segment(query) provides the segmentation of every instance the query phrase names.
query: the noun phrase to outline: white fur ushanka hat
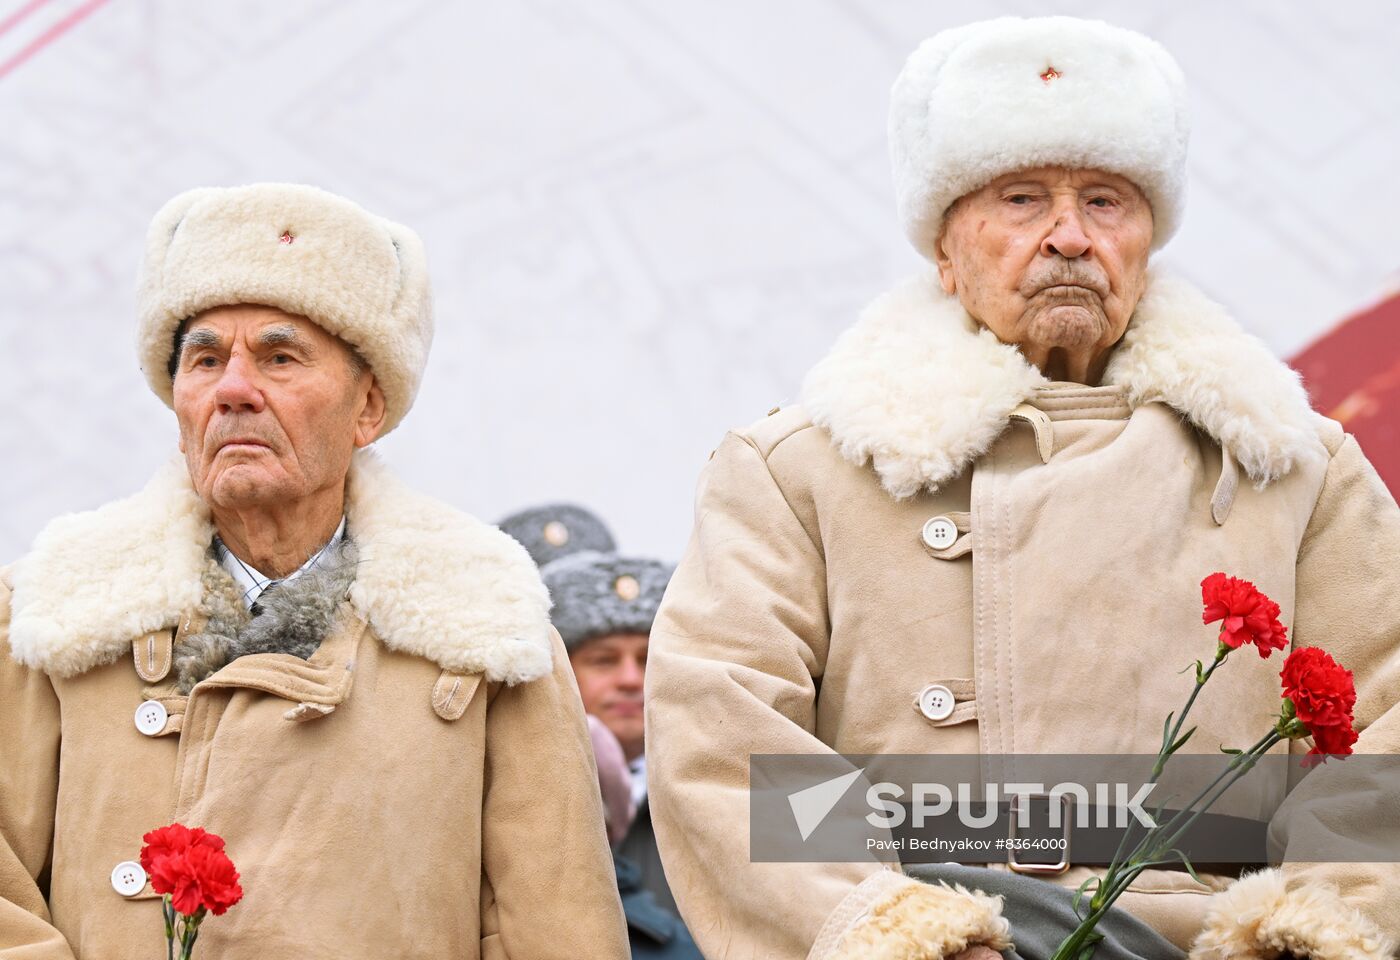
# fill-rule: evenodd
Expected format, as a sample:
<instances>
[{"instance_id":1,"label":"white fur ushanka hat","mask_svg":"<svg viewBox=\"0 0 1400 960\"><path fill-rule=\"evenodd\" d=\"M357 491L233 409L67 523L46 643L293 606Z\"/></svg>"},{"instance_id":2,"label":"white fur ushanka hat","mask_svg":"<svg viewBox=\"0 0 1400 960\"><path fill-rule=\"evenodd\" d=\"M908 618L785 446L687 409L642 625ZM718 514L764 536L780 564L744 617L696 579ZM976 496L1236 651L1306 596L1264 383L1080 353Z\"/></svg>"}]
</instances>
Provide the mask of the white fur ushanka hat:
<instances>
[{"instance_id":1,"label":"white fur ushanka hat","mask_svg":"<svg viewBox=\"0 0 1400 960\"><path fill-rule=\"evenodd\" d=\"M257 184L239 187L194 189L174 197L157 214L149 227L138 295L140 364L153 391L168 405L174 404L169 365L175 332L183 320L220 305L261 304L304 316L356 348L370 366L386 400L385 434L400 422L410 408L419 386L434 332L425 251L415 232L372 214L344 198L310 186L287 184Z\"/></svg>"},{"instance_id":2,"label":"white fur ushanka hat","mask_svg":"<svg viewBox=\"0 0 1400 960\"><path fill-rule=\"evenodd\" d=\"M923 42L910 57L892 88L889 137L899 215L914 246L931 261L946 210L959 198L1008 173L1046 165L1102 169L1133 180L1151 204L1154 218L1153 250L1162 247L1179 226L1185 201L1185 162L1189 130L1184 79L1177 63L1162 46L1138 33L1097 21L1058 16L1027 19L1004 17L946 30Z\"/></svg>"}]
</instances>

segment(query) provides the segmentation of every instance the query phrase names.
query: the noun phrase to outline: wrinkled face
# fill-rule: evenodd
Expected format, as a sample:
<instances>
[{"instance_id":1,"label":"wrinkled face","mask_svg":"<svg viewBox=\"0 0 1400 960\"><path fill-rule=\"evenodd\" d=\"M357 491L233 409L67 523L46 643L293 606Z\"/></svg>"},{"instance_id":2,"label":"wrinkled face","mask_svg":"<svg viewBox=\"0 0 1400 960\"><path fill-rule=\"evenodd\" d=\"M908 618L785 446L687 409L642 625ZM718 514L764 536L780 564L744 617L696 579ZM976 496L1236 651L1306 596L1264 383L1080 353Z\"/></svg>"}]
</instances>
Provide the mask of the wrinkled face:
<instances>
[{"instance_id":1,"label":"wrinkled face","mask_svg":"<svg viewBox=\"0 0 1400 960\"><path fill-rule=\"evenodd\" d=\"M384 400L371 372L359 369L349 346L307 319L260 305L237 305L208 310L190 321L181 341L173 385L174 405L180 428L180 443L195 490L215 509L242 510L292 502L344 482L353 450L373 442L384 422Z\"/></svg>"},{"instance_id":2,"label":"wrinkled face","mask_svg":"<svg viewBox=\"0 0 1400 960\"><path fill-rule=\"evenodd\" d=\"M1100 358L1122 336L1144 289L1153 229L1151 206L1136 186L1125 178L1104 171L1047 167L1008 174L958 200L946 217L936 265L945 291L957 295L968 312L1004 342L1017 345L1034 361L1055 350L1074 356Z\"/></svg>"},{"instance_id":3,"label":"wrinkled face","mask_svg":"<svg viewBox=\"0 0 1400 960\"><path fill-rule=\"evenodd\" d=\"M570 654L570 660L576 677L585 711L597 717L618 738L629 761L643 752L643 692L648 643L647 634L610 634L585 641Z\"/></svg>"}]
</instances>

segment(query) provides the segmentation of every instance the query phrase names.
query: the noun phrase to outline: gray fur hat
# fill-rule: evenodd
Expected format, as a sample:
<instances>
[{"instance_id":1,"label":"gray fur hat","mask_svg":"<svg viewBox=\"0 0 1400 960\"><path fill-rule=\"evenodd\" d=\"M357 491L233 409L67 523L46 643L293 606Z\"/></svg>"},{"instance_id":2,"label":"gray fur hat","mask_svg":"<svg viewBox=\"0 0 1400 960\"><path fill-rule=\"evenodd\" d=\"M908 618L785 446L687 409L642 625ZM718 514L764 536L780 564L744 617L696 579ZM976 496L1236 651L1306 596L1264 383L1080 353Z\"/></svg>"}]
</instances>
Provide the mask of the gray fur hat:
<instances>
[{"instance_id":1,"label":"gray fur hat","mask_svg":"<svg viewBox=\"0 0 1400 960\"><path fill-rule=\"evenodd\" d=\"M541 574L553 600L552 621L570 652L589 639L616 633L649 633L674 568L658 561L583 550L541 567Z\"/></svg>"},{"instance_id":2,"label":"gray fur hat","mask_svg":"<svg viewBox=\"0 0 1400 960\"><path fill-rule=\"evenodd\" d=\"M566 503L553 503L530 508L511 514L500 521L498 527L521 544L539 567L581 551L592 551L610 553L616 550L616 544L607 527L599 517L583 507Z\"/></svg>"}]
</instances>

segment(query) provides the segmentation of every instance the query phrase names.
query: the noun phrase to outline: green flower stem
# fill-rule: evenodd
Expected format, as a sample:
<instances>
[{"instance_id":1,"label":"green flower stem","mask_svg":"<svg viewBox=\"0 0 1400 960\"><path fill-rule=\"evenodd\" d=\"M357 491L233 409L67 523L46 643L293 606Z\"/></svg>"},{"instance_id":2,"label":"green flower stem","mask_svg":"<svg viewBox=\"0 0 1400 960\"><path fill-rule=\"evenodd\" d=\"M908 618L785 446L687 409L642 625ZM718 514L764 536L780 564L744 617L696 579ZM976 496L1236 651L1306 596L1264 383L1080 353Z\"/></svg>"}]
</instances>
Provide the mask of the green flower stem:
<instances>
[{"instance_id":1,"label":"green flower stem","mask_svg":"<svg viewBox=\"0 0 1400 960\"><path fill-rule=\"evenodd\" d=\"M1175 861L1152 859L1125 864L1120 874L1102 902L1096 905L1092 911L1057 949L1050 960L1085 960L1092 952L1080 957L1098 923L1107 913L1118 898L1142 872L1153 867L1165 865ZM1101 884L1101 889L1107 889L1107 884Z\"/></svg>"},{"instance_id":2,"label":"green flower stem","mask_svg":"<svg viewBox=\"0 0 1400 960\"><path fill-rule=\"evenodd\" d=\"M1149 859L1136 862L1130 865L1122 874L1117 885L1100 911L1099 917L1107 913L1114 903L1145 870L1178 862L1172 859Z\"/></svg>"},{"instance_id":3,"label":"green flower stem","mask_svg":"<svg viewBox=\"0 0 1400 960\"><path fill-rule=\"evenodd\" d=\"M172 904L172 898L169 893L162 897L162 908L165 926L165 933L167 941L167 960L174 960L174 912Z\"/></svg>"},{"instance_id":4,"label":"green flower stem","mask_svg":"<svg viewBox=\"0 0 1400 960\"><path fill-rule=\"evenodd\" d=\"M1194 798L1175 814L1168 823L1149 830L1135 848L1129 858L1130 862L1136 860L1146 852L1148 843L1154 835L1161 836L1160 831L1171 829L1181 818L1188 815L1204 797L1208 794L1225 778L1244 764L1247 759L1251 762L1257 758L1255 751L1261 749L1265 751L1279 740L1276 730L1272 730L1264 738L1246 751L1235 755L1223 771ZM1202 807L1202 811L1207 808L1218 798L1219 793ZM1157 849L1170 849L1170 844Z\"/></svg>"},{"instance_id":5,"label":"green flower stem","mask_svg":"<svg viewBox=\"0 0 1400 960\"><path fill-rule=\"evenodd\" d=\"M1184 810L1179 812L1162 830L1168 830L1214 786L1219 783L1230 773L1235 773L1189 817L1172 836L1159 847L1159 852L1170 850L1196 819L1216 802L1227 790L1253 767L1254 763L1276 744L1285 738L1275 729L1271 731L1246 752L1235 756L1226 771L1219 776Z\"/></svg>"},{"instance_id":6,"label":"green flower stem","mask_svg":"<svg viewBox=\"0 0 1400 960\"><path fill-rule=\"evenodd\" d=\"M1235 756L1227 767L1181 811L1165 824L1151 830L1129 860L1128 872L1108 890L1106 901L1111 904L1143 870L1151 866L1172 861L1159 859L1172 849L1176 843L1196 819L1216 802L1234 783L1245 775L1257 760L1282 739L1276 730L1272 730L1247 751ZM1149 847L1148 842L1176 828L1166 841L1160 840ZM1187 822L1176 825L1189 814Z\"/></svg>"},{"instance_id":7,"label":"green flower stem","mask_svg":"<svg viewBox=\"0 0 1400 960\"><path fill-rule=\"evenodd\" d=\"M198 936L199 927L206 913L205 908L201 906L193 915L184 918L181 933L181 949L180 960L190 960L195 942Z\"/></svg>"},{"instance_id":8,"label":"green flower stem","mask_svg":"<svg viewBox=\"0 0 1400 960\"><path fill-rule=\"evenodd\" d=\"M1174 743L1199 693L1214 672L1225 660L1231 650L1223 641L1218 641L1216 655L1209 667L1205 669L1195 685L1183 709L1174 724L1159 755L1158 761L1154 767L1151 782L1155 782L1160 775L1167 759L1165 755Z\"/></svg>"},{"instance_id":9,"label":"green flower stem","mask_svg":"<svg viewBox=\"0 0 1400 960\"><path fill-rule=\"evenodd\" d=\"M1098 923L1131 884L1145 870L1175 862L1169 855L1175 844L1201 814L1217 801L1233 784L1250 770L1259 757L1288 735L1285 716L1279 720L1274 729L1246 751L1235 755L1221 773L1168 822L1149 829L1124 861L1123 853L1135 824L1131 821L1122 836L1116 852L1090 900L1089 913L1055 951L1051 960L1090 960L1096 943L1095 930ZM1148 782L1156 783L1175 747L1188 715L1200 691L1232 650L1219 640L1215 657L1204 671L1198 666L1197 680L1183 709L1165 736Z\"/></svg>"},{"instance_id":10,"label":"green flower stem","mask_svg":"<svg viewBox=\"0 0 1400 960\"><path fill-rule=\"evenodd\" d=\"M1182 818L1188 816L1201 801L1244 764L1257 758L1256 751L1262 749L1266 750L1278 740L1277 730L1272 730L1247 750L1232 757L1230 763L1205 787L1167 822L1149 831L1149 835L1172 829ZM1213 798L1205 804L1206 808L1215 800Z\"/></svg>"},{"instance_id":11,"label":"green flower stem","mask_svg":"<svg viewBox=\"0 0 1400 960\"><path fill-rule=\"evenodd\" d=\"M1085 948L1085 941L1092 932L1098 918L1099 914L1091 914L1074 932L1061 943L1050 960L1078 960L1080 953Z\"/></svg>"},{"instance_id":12,"label":"green flower stem","mask_svg":"<svg viewBox=\"0 0 1400 960\"><path fill-rule=\"evenodd\" d=\"M1216 654L1209 667L1200 672L1186 703L1161 745L1148 782L1155 784L1159 779L1169 756L1188 715L1205 684L1230 653L1232 649L1222 641L1218 640ZM1090 901L1090 912L1097 910L1103 905L1105 892L1111 889L1124 862L1122 858L1124 850L1136 824L1136 819L1128 823L1108 868ZM1144 838L1134 849L1135 854L1140 851Z\"/></svg>"}]
</instances>

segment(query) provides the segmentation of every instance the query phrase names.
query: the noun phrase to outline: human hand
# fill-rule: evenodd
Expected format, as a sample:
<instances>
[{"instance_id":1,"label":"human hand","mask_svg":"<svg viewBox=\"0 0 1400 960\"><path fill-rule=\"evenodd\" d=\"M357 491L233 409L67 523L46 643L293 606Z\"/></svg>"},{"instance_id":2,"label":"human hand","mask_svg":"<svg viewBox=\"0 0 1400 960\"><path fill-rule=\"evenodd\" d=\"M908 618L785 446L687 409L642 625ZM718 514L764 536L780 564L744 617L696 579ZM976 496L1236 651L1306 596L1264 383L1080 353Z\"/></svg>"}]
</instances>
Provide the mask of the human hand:
<instances>
[{"instance_id":1,"label":"human hand","mask_svg":"<svg viewBox=\"0 0 1400 960\"><path fill-rule=\"evenodd\" d=\"M959 952L944 960L1003 960L1002 955L998 952L984 945L979 944L970 946Z\"/></svg>"}]
</instances>

